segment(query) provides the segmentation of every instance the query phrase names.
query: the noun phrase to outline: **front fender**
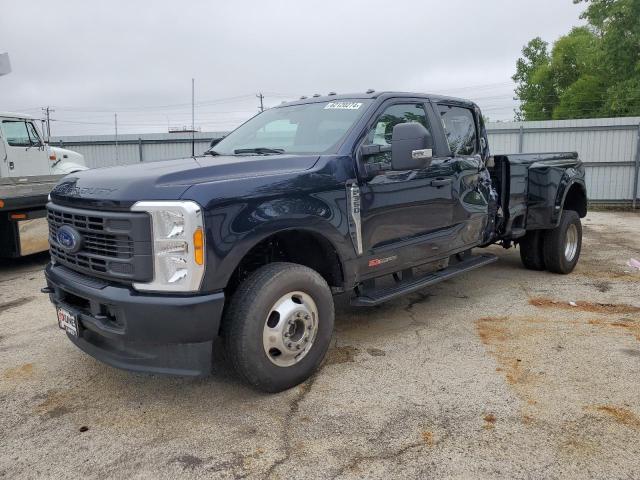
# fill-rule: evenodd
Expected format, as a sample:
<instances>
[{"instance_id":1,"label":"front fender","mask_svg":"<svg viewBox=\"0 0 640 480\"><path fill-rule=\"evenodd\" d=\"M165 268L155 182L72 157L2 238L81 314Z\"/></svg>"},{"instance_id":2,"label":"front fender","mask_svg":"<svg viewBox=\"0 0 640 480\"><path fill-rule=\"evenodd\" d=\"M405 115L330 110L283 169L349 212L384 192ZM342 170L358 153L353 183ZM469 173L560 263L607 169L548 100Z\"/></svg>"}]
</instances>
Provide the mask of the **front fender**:
<instances>
[{"instance_id":1,"label":"front fender","mask_svg":"<svg viewBox=\"0 0 640 480\"><path fill-rule=\"evenodd\" d=\"M207 251L207 271L203 285L207 292L225 288L232 274L248 252L259 243L272 235L294 230L313 234L323 238L332 245L340 260L345 277L345 282L350 282L350 273L352 269L347 266L355 257L355 252L349 235L347 219L344 210L346 206L346 195L344 191L330 191L298 196L291 196L243 202L212 209L205 212ZM303 250L306 245L299 245Z\"/></svg>"}]
</instances>

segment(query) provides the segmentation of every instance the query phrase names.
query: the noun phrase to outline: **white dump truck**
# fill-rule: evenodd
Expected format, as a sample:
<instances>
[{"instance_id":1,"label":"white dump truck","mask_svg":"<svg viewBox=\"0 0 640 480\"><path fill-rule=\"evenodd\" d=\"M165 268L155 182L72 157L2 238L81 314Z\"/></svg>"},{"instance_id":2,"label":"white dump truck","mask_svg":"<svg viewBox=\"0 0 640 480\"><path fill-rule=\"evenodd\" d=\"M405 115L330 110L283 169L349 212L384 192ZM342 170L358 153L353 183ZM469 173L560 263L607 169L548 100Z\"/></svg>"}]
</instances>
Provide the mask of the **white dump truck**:
<instances>
[{"instance_id":1,"label":"white dump truck","mask_svg":"<svg viewBox=\"0 0 640 480\"><path fill-rule=\"evenodd\" d=\"M50 146L45 142L37 127L37 119L24 114L0 112L0 257L17 257L48 250L48 231L45 206L49 192L62 176L78 171L87 169L83 156L77 152Z\"/></svg>"}]
</instances>

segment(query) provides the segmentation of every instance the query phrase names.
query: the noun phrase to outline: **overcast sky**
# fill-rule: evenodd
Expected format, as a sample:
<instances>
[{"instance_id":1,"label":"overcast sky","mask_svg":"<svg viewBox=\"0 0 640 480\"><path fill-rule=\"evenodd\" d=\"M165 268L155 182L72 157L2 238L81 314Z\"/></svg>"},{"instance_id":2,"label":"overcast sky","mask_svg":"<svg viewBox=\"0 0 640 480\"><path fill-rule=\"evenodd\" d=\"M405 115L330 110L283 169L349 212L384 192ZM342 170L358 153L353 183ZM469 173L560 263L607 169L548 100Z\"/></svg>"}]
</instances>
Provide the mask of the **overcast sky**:
<instances>
[{"instance_id":1,"label":"overcast sky","mask_svg":"<svg viewBox=\"0 0 640 480\"><path fill-rule=\"evenodd\" d=\"M511 79L523 45L537 35L550 42L582 22L578 18L584 4L574 5L571 0L501 1L444 0L386 1L370 0L274 1L264 0L206 1L145 1L29 0L0 6L0 52L9 52L14 72L0 79L0 109L41 115L40 108L49 104L53 109L52 135L113 133L114 112L118 113L119 133L167 132L167 128L191 124L191 77L196 79L196 127L206 131L228 130L255 113L258 105L257 92L264 92L266 106L318 92L360 92L369 88L450 94L475 99L492 121L513 119L513 86Z\"/></svg>"}]
</instances>

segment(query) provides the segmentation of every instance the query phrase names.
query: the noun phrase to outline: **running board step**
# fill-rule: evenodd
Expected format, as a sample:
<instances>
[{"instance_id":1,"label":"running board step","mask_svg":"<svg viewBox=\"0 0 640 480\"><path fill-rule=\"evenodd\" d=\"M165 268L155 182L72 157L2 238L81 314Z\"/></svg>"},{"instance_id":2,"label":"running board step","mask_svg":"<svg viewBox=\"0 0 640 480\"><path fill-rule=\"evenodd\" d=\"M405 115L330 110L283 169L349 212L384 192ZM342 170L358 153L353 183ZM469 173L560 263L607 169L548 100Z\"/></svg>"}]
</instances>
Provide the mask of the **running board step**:
<instances>
[{"instance_id":1,"label":"running board step","mask_svg":"<svg viewBox=\"0 0 640 480\"><path fill-rule=\"evenodd\" d=\"M351 305L356 306L375 306L399 296L410 293L451 278L466 272L494 262L499 258L492 254L480 254L482 255L472 256L466 259L439 271L429 273L420 277L416 277L400 282L393 286L369 291L351 299Z\"/></svg>"}]
</instances>

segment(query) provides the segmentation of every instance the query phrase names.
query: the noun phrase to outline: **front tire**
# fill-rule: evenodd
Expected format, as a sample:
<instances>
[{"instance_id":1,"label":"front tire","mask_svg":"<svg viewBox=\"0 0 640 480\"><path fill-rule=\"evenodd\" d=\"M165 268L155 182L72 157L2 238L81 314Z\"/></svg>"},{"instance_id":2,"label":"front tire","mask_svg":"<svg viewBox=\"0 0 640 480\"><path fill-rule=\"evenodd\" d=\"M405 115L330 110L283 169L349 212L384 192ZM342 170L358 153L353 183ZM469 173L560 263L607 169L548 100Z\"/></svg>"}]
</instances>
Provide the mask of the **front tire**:
<instances>
[{"instance_id":1,"label":"front tire","mask_svg":"<svg viewBox=\"0 0 640 480\"><path fill-rule=\"evenodd\" d=\"M567 274L573 270L578 261L581 252L582 236L582 227L578 213L572 210L563 210L559 225L554 229L546 231L544 235L543 247L544 261L547 270L554 273Z\"/></svg>"},{"instance_id":2,"label":"front tire","mask_svg":"<svg viewBox=\"0 0 640 480\"><path fill-rule=\"evenodd\" d=\"M223 335L227 354L234 368L242 378L257 389L268 392L279 392L300 384L311 376L321 363L329 346L334 324L334 306L331 291L325 280L314 270L298 264L280 262L266 265L253 272L239 287L233 296L223 320Z\"/></svg>"}]
</instances>

